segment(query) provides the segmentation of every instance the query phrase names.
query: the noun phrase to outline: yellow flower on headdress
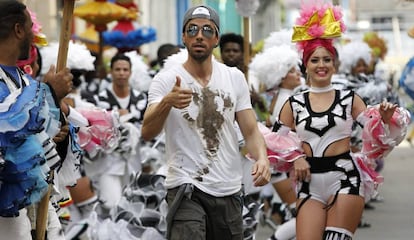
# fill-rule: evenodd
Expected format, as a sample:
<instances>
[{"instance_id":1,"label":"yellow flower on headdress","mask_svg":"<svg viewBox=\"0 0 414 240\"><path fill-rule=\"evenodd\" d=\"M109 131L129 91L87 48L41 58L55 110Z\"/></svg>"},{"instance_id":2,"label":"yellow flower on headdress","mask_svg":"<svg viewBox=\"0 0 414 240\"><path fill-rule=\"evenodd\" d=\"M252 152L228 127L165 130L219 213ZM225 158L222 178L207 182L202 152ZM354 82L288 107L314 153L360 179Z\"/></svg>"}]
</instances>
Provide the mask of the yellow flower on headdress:
<instances>
[{"instance_id":1,"label":"yellow flower on headdress","mask_svg":"<svg viewBox=\"0 0 414 240\"><path fill-rule=\"evenodd\" d=\"M335 19L335 16L332 8L327 8L322 17L321 18L318 11L314 12L305 24L301 25L294 26L293 29L292 42L297 42L311 40L317 38L323 38L327 39L339 37L341 36L342 30L341 21Z\"/></svg>"}]
</instances>

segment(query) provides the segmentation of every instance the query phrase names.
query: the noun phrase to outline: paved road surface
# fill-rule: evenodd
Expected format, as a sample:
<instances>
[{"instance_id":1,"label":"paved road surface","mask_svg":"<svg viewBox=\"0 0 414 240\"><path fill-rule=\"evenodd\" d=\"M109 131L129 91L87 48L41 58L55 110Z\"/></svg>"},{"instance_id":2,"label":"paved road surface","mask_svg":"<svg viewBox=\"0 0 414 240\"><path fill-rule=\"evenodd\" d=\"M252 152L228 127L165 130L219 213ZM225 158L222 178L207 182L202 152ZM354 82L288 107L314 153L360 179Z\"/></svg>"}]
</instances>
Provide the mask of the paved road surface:
<instances>
[{"instance_id":1,"label":"paved road surface","mask_svg":"<svg viewBox=\"0 0 414 240\"><path fill-rule=\"evenodd\" d=\"M385 179L385 183L379 187L380 193L384 198L385 201L371 204L376 208L373 210L366 210L363 215L363 220L371 224L371 228L363 228L358 229L354 237L355 240L409 240L414 239L414 149L409 146L407 142L403 142L396 148L392 151L385 161L385 166L382 173ZM256 240L265 240L270 236L271 232L269 227L259 227L258 232L256 236Z\"/></svg>"}]
</instances>

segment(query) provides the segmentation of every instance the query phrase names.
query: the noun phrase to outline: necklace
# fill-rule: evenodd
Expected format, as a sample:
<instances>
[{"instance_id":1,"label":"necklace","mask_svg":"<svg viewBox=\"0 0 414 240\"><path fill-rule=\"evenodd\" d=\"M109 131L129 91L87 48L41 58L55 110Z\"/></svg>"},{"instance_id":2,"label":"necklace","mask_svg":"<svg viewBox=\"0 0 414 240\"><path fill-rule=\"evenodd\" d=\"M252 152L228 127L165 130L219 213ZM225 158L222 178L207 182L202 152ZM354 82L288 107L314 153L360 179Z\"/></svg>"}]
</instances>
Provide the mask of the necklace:
<instances>
[{"instance_id":1,"label":"necklace","mask_svg":"<svg viewBox=\"0 0 414 240\"><path fill-rule=\"evenodd\" d=\"M315 87L311 86L309 90L310 92L317 93L322 93L330 91L334 89L333 85L331 84L327 85L329 86L321 87Z\"/></svg>"}]
</instances>

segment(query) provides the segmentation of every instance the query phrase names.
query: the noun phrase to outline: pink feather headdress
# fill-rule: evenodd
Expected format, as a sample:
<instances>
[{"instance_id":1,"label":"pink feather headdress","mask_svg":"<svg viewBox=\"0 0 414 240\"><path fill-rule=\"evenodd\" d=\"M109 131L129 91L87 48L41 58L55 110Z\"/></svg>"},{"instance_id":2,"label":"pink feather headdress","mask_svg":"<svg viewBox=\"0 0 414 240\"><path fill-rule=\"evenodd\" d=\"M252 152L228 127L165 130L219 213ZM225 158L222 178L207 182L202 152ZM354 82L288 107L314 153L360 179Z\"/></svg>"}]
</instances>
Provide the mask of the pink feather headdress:
<instances>
[{"instance_id":1,"label":"pink feather headdress","mask_svg":"<svg viewBox=\"0 0 414 240\"><path fill-rule=\"evenodd\" d=\"M334 6L330 3L323 3L320 1L313 2L306 3L302 2L302 6L300 15L296 21L296 25L293 27L292 42L297 42L297 46L300 51L310 47L308 45L315 41L320 43L318 45L332 45L332 39L339 37L347 29L342 19L342 14L340 6Z\"/></svg>"}]
</instances>

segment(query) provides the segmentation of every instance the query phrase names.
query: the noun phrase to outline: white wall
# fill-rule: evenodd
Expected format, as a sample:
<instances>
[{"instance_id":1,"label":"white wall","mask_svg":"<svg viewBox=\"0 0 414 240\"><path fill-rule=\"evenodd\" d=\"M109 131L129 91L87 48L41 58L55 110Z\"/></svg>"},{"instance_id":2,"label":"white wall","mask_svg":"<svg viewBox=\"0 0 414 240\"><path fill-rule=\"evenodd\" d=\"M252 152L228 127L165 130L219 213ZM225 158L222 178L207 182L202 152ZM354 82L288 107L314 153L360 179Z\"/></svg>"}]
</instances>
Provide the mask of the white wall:
<instances>
[{"instance_id":1,"label":"white wall","mask_svg":"<svg viewBox=\"0 0 414 240\"><path fill-rule=\"evenodd\" d=\"M151 59L156 58L156 52L159 46L162 44L169 42L169 43L178 44L176 40L176 20L176 9L175 0L138 0L137 3L141 10L142 14L139 20L142 26L150 26L155 28L157 32L157 41L144 45L141 49L142 53L149 56Z\"/></svg>"},{"instance_id":2,"label":"white wall","mask_svg":"<svg viewBox=\"0 0 414 240\"><path fill-rule=\"evenodd\" d=\"M59 39L59 31L56 31L56 29L60 29L60 26L58 26L56 11L57 6L56 4L57 0L26 0L22 1L29 9L35 13L38 20L42 26L42 31L47 37L48 41Z\"/></svg>"}]
</instances>

